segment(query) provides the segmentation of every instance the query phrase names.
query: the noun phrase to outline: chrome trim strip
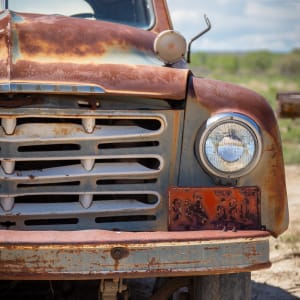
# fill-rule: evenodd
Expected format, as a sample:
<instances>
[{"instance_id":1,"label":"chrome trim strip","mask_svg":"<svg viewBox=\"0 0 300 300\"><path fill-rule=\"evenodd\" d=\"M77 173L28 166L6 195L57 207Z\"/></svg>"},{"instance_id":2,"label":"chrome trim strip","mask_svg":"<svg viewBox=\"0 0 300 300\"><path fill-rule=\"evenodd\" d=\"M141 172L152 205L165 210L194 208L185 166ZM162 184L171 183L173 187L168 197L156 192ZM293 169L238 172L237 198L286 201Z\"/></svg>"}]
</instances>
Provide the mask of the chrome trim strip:
<instances>
[{"instance_id":1,"label":"chrome trim strip","mask_svg":"<svg viewBox=\"0 0 300 300\"><path fill-rule=\"evenodd\" d=\"M88 94L101 94L105 93L104 89L98 86L94 85L78 85L74 84L44 83L32 83L15 82L11 83L0 83L0 93L58 93L65 93Z\"/></svg>"}]
</instances>

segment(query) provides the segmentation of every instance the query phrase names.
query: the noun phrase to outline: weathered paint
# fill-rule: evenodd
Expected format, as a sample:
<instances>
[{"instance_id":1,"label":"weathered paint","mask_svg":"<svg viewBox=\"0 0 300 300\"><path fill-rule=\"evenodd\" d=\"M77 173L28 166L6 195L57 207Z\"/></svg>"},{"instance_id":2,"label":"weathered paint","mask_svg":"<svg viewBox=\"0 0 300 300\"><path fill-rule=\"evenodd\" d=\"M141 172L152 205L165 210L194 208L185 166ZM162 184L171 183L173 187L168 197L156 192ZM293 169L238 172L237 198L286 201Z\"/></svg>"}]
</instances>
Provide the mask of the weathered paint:
<instances>
[{"instance_id":1,"label":"weathered paint","mask_svg":"<svg viewBox=\"0 0 300 300\"><path fill-rule=\"evenodd\" d=\"M259 231L232 232L210 231L173 233L159 232L146 232L140 233L95 231L63 232L34 232L0 231L0 278L11 279L82 279L119 277L126 278L139 277L197 275L216 273L227 273L249 271L270 266L269 258L268 233Z\"/></svg>"},{"instance_id":2,"label":"weathered paint","mask_svg":"<svg viewBox=\"0 0 300 300\"><path fill-rule=\"evenodd\" d=\"M178 69L163 67L161 62L156 57L153 50L153 44L156 34L143 30L128 26L101 21L96 21L53 15L47 16L43 15L21 14L5 11L0 16L0 84L40 84L80 86L95 86L95 88L103 89L107 94L119 94L149 96L156 98L164 98L180 100L184 99L187 79L189 71L185 69ZM71 90L64 93L76 93ZM43 92L37 89L37 93Z\"/></svg>"},{"instance_id":3,"label":"weathered paint","mask_svg":"<svg viewBox=\"0 0 300 300\"><path fill-rule=\"evenodd\" d=\"M161 32L164 30L173 29L172 23L169 15L168 12L167 4L165 0L153 0L153 3L156 17L156 21L152 29L152 31L156 32L157 33Z\"/></svg>"},{"instance_id":4,"label":"weathered paint","mask_svg":"<svg viewBox=\"0 0 300 300\"><path fill-rule=\"evenodd\" d=\"M225 187L209 188L171 188L169 191L169 230L215 230L220 230L261 229L260 218L260 191L255 187L243 187L239 188Z\"/></svg>"},{"instance_id":5,"label":"weathered paint","mask_svg":"<svg viewBox=\"0 0 300 300\"><path fill-rule=\"evenodd\" d=\"M267 102L263 97L252 91L242 87L220 81L193 77L190 82L189 95L191 101L195 101L201 110L206 111L208 116L218 114L216 113L231 112L244 114L253 119L261 128L263 141L263 152L262 157L257 167L251 174L240 180L240 186L247 185L257 186L261 189L262 217L262 224L276 236L285 231L288 225L288 211L284 167L282 149L280 136L275 116L273 111Z\"/></svg>"}]
</instances>

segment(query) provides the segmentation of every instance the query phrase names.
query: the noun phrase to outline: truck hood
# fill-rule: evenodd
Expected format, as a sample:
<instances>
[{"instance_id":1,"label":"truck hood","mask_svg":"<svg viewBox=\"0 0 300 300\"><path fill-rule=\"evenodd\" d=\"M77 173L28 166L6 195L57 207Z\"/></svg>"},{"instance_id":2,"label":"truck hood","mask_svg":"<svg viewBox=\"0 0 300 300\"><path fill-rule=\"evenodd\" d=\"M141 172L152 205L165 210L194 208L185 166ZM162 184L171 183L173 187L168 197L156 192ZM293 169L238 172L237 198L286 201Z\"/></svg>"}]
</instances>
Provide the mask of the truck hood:
<instances>
[{"instance_id":1,"label":"truck hood","mask_svg":"<svg viewBox=\"0 0 300 300\"><path fill-rule=\"evenodd\" d=\"M188 69L177 69L166 67L157 59L153 50L153 43L156 36L154 33L128 26L108 22L82 19L55 15L41 15L17 13L5 10L0 13L0 93L32 92L67 93L98 93L136 95L158 98L180 100L185 98L187 79L189 73Z\"/></svg>"}]
</instances>

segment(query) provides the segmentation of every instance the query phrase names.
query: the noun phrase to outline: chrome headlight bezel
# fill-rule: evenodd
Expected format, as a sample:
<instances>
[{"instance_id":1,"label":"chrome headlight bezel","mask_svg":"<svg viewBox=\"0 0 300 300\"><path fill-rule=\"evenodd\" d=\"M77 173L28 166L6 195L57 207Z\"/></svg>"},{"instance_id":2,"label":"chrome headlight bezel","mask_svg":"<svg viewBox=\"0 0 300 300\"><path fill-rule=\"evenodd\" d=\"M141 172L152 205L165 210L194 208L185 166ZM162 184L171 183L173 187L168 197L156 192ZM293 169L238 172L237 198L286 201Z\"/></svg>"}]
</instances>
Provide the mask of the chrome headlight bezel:
<instances>
[{"instance_id":1,"label":"chrome headlight bezel","mask_svg":"<svg viewBox=\"0 0 300 300\"><path fill-rule=\"evenodd\" d=\"M222 178L239 178L248 174L255 168L261 157L262 149L262 138L261 131L259 127L254 120L244 115L236 113L221 113L223 114L218 114L208 119L206 123L205 128L199 132L198 140L196 143L196 150L200 161L203 166L208 172L217 177ZM241 168L233 171L222 170L213 165L207 155L206 150L206 145L208 138L215 129L225 124L234 124L235 127L242 126L244 131L245 129L253 139L253 144L254 148L253 155L250 162ZM224 160L225 163L230 164L229 162Z\"/></svg>"}]
</instances>

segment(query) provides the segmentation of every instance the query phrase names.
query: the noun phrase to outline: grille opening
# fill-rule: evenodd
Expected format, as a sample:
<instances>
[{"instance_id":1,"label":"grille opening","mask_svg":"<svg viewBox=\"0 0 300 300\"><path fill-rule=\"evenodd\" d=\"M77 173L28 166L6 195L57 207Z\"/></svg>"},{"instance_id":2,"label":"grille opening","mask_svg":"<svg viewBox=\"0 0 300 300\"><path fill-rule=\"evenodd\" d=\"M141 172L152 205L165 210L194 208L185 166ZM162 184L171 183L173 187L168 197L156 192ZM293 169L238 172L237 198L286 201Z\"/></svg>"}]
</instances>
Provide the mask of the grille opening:
<instances>
[{"instance_id":1,"label":"grille opening","mask_svg":"<svg viewBox=\"0 0 300 300\"><path fill-rule=\"evenodd\" d=\"M81 119L75 118L68 118L50 117L30 117L26 118L17 118L17 125L28 124L28 123L37 124L47 124L52 123L50 124L56 123L60 123L58 124L64 123L81 124Z\"/></svg>"},{"instance_id":2,"label":"grille opening","mask_svg":"<svg viewBox=\"0 0 300 300\"><path fill-rule=\"evenodd\" d=\"M142 159L138 159L138 162L144 166L150 169L157 170L159 170L160 166L160 161L158 159L154 158L148 159L150 158L144 158Z\"/></svg>"},{"instance_id":3,"label":"grille opening","mask_svg":"<svg viewBox=\"0 0 300 300\"><path fill-rule=\"evenodd\" d=\"M72 182L65 182L47 183L26 183L18 184L17 187L20 188L40 187L49 187L54 186L52 187L59 186L78 186L80 185L80 181L74 181Z\"/></svg>"},{"instance_id":4,"label":"grille opening","mask_svg":"<svg viewBox=\"0 0 300 300\"><path fill-rule=\"evenodd\" d=\"M117 180L97 180L96 184L99 185L113 185L134 184L141 184L152 183L156 183L157 181L157 179L117 179L119 180L115 179Z\"/></svg>"},{"instance_id":5,"label":"grille opening","mask_svg":"<svg viewBox=\"0 0 300 300\"><path fill-rule=\"evenodd\" d=\"M65 166L65 167L73 165L79 165L81 161L77 160L54 160L44 161L40 160L42 161L17 161L15 166L15 170L17 171L21 171L40 170L50 168L60 167Z\"/></svg>"},{"instance_id":6,"label":"grille opening","mask_svg":"<svg viewBox=\"0 0 300 300\"><path fill-rule=\"evenodd\" d=\"M54 225L71 225L78 224L79 220L76 218L64 218L60 219L43 219L29 220L25 220L24 224L27 226L36 226L43 225L41 226Z\"/></svg>"},{"instance_id":7,"label":"grille opening","mask_svg":"<svg viewBox=\"0 0 300 300\"><path fill-rule=\"evenodd\" d=\"M76 202L77 203L79 198L78 195L29 195L27 196L19 196L15 198L15 203L33 204L54 203L72 203Z\"/></svg>"},{"instance_id":8,"label":"grille opening","mask_svg":"<svg viewBox=\"0 0 300 300\"><path fill-rule=\"evenodd\" d=\"M155 147L159 146L159 142L157 141L149 141L145 142L133 142L115 143L98 144L98 149L110 149L125 148L129 148L148 147Z\"/></svg>"},{"instance_id":9,"label":"grille opening","mask_svg":"<svg viewBox=\"0 0 300 300\"><path fill-rule=\"evenodd\" d=\"M159 130L162 126L162 122L160 120L154 119L133 119L127 118L125 119L97 119L96 121L96 125L109 126L137 126L142 128L145 129L153 131Z\"/></svg>"},{"instance_id":10,"label":"grille opening","mask_svg":"<svg viewBox=\"0 0 300 300\"><path fill-rule=\"evenodd\" d=\"M94 98L88 98L86 99L82 99L77 101L77 104L79 108L85 108L92 109L96 109L100 107L100 101Z\"/></svg>"},{"instance_id":11,"label":"grille opening","mask_svg":"<svg viewBox=\"0 0 300 300\"><path fill-rule=\"evenodd\" d=\"M138 163L149 169L158 170L159 170L160 166L160 162L159 159L149 157L151 158L134 158L108 159L104 159L102 160L98 159L94 162L99 163Z\"/></svg>"},{"instance_id":12,"label":"grille opening","mask_svg":"<svg viewBox=\"0 0 300 300\"><path fill-rule=\"evenodd\" d=\"M99 217L95 218L95 223L113 223L124 222L143 221L154 221L156 220L156 216L150 215L136 215L134 216L122 216L104 217Z\"/></svg>"},{"instance_id":13,"label":"grille opening","mask_svg":"<svg viewBox=\"0 0 300 300\"><path fill-rule=\"evenodd\" d=\"M144 120L136 120L135 123L140 127L145 128L143 129L154 130L159 130L161 128L162 124L160 120L152 119L148 120L148 119Z\"/></svg>"},{"instance_id":14,"label":"grille opening","mask_svg":"<svg viewBox=\"0 0 300 300\"><path fill-rule=\"evenodd\" d=\"M120 194L122 195L114 194L105 194L101 195L94 195L93 200L94 201L105 201L116 200L120 201L124 200L128 200L141 202L145 204L154 204L158 203L159 200L157 196L156 195L148 194Z\"/></svg>"},{"instance_id":15,"label":"grille opening","mask_svg":"<svg viewBox=\"0 0 300 300\"><path fill-rule=\"evenodd\" d=\"M45 145L38 145L22 146L18 147L18 151L21 152L42 152L61 151L69 151L80 150L81 148L79 144L49 144Z\"/></svg>"},{"instance_id":16,"label":"grille opening","mask_svg":"<svg viewBox=\"0 0 300 300\"><path fill-rule=\"evenodd\" d=\"M8 221L4 221L6 222L0 222L0 227L9 228L15 226L16 226L16 222Z\"/></svg>"},{"instance_id":17,"label":"grille opening","mask_svg":"<svg viewBox=\"0 0 300 300\"><path fill-rule=\"evenodd\" d=\"M162 120L151 118L153 119L136 119L128 117L129 118L111 118L105 117L107 118L96 118L96 125L109 126L137 126L147 130L155 131L161 129L162 125ZM82 121L81 118L47 117L27 117L23 118L17 118L17 125L28 124L49 124L49 123L53 124L57 123L58 124L77 124L81 125Z\"/></svg>"}]
</instances>

